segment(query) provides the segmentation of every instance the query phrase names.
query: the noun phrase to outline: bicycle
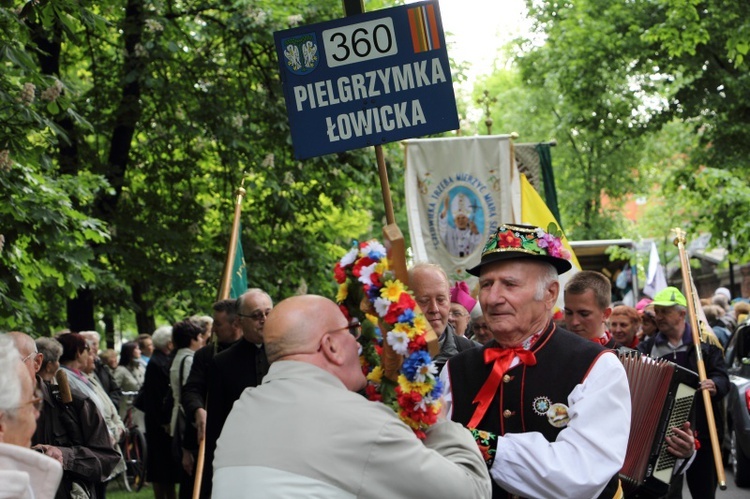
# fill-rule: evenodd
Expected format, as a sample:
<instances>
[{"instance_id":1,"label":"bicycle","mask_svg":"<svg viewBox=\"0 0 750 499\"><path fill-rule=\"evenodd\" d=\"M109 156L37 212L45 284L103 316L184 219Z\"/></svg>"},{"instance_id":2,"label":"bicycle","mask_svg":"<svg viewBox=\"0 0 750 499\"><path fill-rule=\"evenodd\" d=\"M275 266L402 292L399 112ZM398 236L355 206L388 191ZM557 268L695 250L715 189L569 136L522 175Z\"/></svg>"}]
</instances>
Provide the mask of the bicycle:
<instances>
[{"instance_id":1,"label":"bicycle","mask_svg":"<svg viewBox=\"0 0 750 499\"><path fill-rule=\"evenodd\" d=\"M124 422L126 430L120 441L120 446L126 465L126 469L122 473L124 485L127 490L131 492L136 492L140 491L144 484L146 479L146 468L147 450L145 437L137 425L133 420L133 407L131 403L127 410ZM123 396L130 398L131 402L139 392L132 392L123 392Z\"/></svg>"}]
</instances>

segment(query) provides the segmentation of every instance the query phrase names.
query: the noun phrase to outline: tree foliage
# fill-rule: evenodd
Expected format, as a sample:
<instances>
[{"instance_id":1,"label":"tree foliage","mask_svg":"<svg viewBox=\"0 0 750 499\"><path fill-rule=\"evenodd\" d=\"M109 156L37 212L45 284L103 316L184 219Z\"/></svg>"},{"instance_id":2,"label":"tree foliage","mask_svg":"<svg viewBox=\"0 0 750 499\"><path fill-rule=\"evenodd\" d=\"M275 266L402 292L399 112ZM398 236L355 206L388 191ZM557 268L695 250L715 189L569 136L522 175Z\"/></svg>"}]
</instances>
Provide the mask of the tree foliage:
<instances>
[{"instance_id":1,"label":"tree foliage","mask_svg":"<svg viewBox=\"0 0 750 499\"><path fill-rule=\"evenodd\" d=\"M504 65L481 84L494 88L499 97L493 116L497 123L509 123L515 128L524 115L529 119L519 130L524 141L559 140L554 156L561 209L565 225L575 239L619 237L629 230L619 210L622 201L633 194L663 194L671 200L661 207L662 219L683 217L680 224L690 230L712 230L717 244L726 243L719 234L737 234L743 225L725 217L726 209L719 209L727 195L742 200L749 185L744 179L748 160L748 92L747 35L750 4L741 2L730 5L717 1L688 2L672 0L605 1L601 0L559 1L533 0L526 2L536 31L514 47L515 66ZM662 129L675 123L690 136L688 141L660 133ZM681 154L684 159L677 168L660 169L659 165ZM676 139L661 146L662 157L654 157L655 142L666 137ZM614 210L609 211L600 201L607 198ZM678 199L686 204L678 208L672 200ZM731 182L733 189L719 186Z\"/></svg>"},{"instance_id":2,"label":"tree foliage","mask_svg":"<svg viewBox=\"0 0 750 499\"><path fill-rule=\"evenodd\" d=\"M151 332L158 319L171 321L199 311L206 312L215 298L231 225L235 190L245 178L242 239L251 285L267 289L276 300L301 290L332 294L330 271L335 256L346 251L351 238L370 235L373 209L380 201L371 194L378 181L372 151L361 150L298 162L293 158L272 33L277 30L342 16L341 6L323 2L248 0L225 2L40 0L26 3L19 11L0 6L0 53L4 70L0 78L0 148L8 157L0 174L0 182L17 204L0 210L0 231L6 236L0 263L13 279L1 289L0 327L50 331L68 324L100 326L99 319L111 327L113 315L134 311L139 332ZM28 81L40 89L57 88L55 99L22 99ZM76 296L65 304L56 297L54 310L40 304L62 294ZM37 209L23 211L23 199ZM34 194L33 184L46 195Z\"/></svg>"}]
</instances>

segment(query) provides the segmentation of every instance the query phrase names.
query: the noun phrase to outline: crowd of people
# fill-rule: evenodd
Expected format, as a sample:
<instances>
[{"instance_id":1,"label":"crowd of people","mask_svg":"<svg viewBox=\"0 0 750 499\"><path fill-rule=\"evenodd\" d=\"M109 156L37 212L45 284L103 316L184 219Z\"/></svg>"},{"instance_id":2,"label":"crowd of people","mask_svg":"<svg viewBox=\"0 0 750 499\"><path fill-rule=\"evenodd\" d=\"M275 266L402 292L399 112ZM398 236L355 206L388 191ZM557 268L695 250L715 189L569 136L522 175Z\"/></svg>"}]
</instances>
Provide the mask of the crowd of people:
<instances>
[{"instance_id":1,"label":"crowd of people","mask_svg":"<svg viewBox=\"0 0 750 499\"><path fill-rule=\"evenodd\" d=\"M334 300L308 294L284 299L277 306L266 291L253 287L236 299L216 301L211 316L192 316L118 346L100 351L101 339L96 331L62 332L51 338L12 332L0 336L0 497L106 498L108 484L126 468L120 444L128 421L144 430L148 450L147 477L156 498L193 497L200 443L205 447L199 497L625 497L620 475L628 444L632 407L627 375L617 354L637 352L697 371L697 361L685 295L671 286L632 307L611 301L611 280L596 271L575 272L562 290L558 277L573 267L552 236L538 227L504 224L491 234L478 262L467 271L479 279L474 291L464 282L452 283L441 266L421 262L408 269L409 289L439 341L434 371L443 389L443 409L421 441L391 408L361 396L367 383L359 358L361 325L348 320ZM714 498L717 482L702 397L697 397L690 421L673 429L664 443L677 460L667 497L682 497L683 475L693 497ZM713 331L700 346L708 377L696 388L709 392L716 421L722 422L721 401L730 387L722 350L750 310L743 302L732 304L726 288L701 305ZM554 307L561 292L565 306L558 316Z\"/></svg>"}]
</instances>

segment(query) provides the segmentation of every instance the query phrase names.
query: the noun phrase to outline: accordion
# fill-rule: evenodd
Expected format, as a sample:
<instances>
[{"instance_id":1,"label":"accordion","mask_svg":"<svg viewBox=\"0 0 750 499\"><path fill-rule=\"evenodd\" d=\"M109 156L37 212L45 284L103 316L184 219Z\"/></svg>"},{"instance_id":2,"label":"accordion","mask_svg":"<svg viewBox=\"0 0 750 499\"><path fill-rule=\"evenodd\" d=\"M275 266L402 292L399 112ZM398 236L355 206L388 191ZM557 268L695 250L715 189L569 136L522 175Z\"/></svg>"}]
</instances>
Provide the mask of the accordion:
<instances>
[{"instance_id":1,"label":"accordion","mask_svg":"<svg viewBox=\"0 0 750 499\"><path fill-rule=\"evenodd\" d=\"M672 428L681 426L690 416L698 383L698 374L663 359L654 359L636 352L620 353L620 359L626 370L631 395L632 411L630 432L625 461L619 475L627 498L665 496L668 490L677 458L667 451L665 437L672 434Z\"/></svg>"}]
</instances>

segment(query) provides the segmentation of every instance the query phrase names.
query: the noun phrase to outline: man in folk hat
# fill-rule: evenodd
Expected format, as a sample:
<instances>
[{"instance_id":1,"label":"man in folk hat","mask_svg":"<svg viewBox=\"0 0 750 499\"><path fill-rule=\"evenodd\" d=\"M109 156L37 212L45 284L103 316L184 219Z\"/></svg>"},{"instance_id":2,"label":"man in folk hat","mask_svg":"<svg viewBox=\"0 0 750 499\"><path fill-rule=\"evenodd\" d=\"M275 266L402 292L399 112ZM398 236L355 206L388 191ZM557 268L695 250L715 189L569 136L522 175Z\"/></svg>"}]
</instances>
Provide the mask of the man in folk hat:
<instances>
[{"instance_id":1,"label":"man in folk hat","mask_svg":"<svg viewBox=\"0 0 750 499\"><path fill-rule=\"evenodd\" d=\"M499 227L484 247L480 262L467 272L479 277L479 302L494 339L483 347L466 351L450 359L441 377L446 384L446 399L451 417L472 430L485 457L493 480L493 497L508 497L513 494L525 497L616 497L620 490L618 475L625 458L631 419L630 395L624 368L616 355L601 346L555 326L552 317L559 290L558 275L569 270L571 265L558 237L537 227L505 224Z\"/></svg>"},{"instance_id":2,"label":"man in folk hat","mask_svg":"<svg viewBox=\"0 0 750 499\"><path fill-rule=\"evenodd\" d=\"M691 326L687 320L687 299L676 287L667 287L655 295L653 303L657 328L656 334L643 340L637 347L639 351L655 358L664 358L690 370L697 372L697 361ZM686 473L688 486L692 497L713 498L718 482L715 470L705 408L702 396L695 396L694 419L692 423L699 444L695 459ZM706 390L710 393L719 440L723 437L723 419L721 399L727 394L729 387L729 380L721 349L716 338L712 335L701 335L707 339L701 342L701 350L707 377L700 385L700 390ZM673 479L669 497L681 497L682 476Z\"/></svg>"}]
</instances>

